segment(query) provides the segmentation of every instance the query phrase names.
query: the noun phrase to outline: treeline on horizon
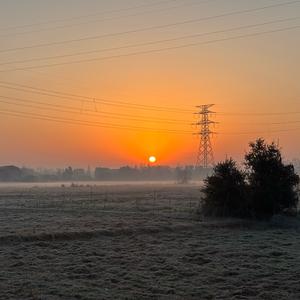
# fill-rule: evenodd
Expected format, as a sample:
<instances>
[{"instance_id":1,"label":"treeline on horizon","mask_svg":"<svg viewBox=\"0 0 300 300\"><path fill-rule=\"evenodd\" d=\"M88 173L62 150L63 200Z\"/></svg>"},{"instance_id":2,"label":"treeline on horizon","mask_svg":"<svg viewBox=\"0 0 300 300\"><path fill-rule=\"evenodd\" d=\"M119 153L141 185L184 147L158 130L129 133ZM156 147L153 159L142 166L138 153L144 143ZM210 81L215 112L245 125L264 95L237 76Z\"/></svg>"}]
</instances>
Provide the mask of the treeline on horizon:
<instances>
[{"instance_id":1,"label":"treeline on horizon","mask_svg":"<svg viewBox=\"0 0 300 300\"><path fill-rule=\"evenodd\" d=\"M39 170L28 168L20 168L16 166L0 166L0 182L44 182L67 181L90 181L94 180L99 181L150 181L163 180L167 181L171 180L180 183L186 183L192 180L202 180L213 171L211 168L205 169L200 167L196 168L193 166L175 167L163 166L148 166L134 167L126 166L115 169L100 167L95 168L93 171L89 168L88 169L68 167L64 169L50 170Z\"/></svg>"},{"instance_id":2,"label":"treeline on horizon","mask_svg":"<svg viewBox=\"0 0 300 300\"><path fill-rule=\"evenodd\" d=\"M21 168L13 165L7 166L0 166L0 182L33 182L80 181L155 181L159 180L168 181L175 181L179 183L187 183L193 180L202 180L204 179L213 172L213 168L209 168L205 169L201 167L196 167L189 165L183 167L157 166L134 166L136 167L125 166L114 169L113 168L97 167L93 170L89 169L67 167L63 169L37 169L22 167ZM294 160L293 163L296 173L300 174L300 160Z\"/></svg>"}]
</instances>

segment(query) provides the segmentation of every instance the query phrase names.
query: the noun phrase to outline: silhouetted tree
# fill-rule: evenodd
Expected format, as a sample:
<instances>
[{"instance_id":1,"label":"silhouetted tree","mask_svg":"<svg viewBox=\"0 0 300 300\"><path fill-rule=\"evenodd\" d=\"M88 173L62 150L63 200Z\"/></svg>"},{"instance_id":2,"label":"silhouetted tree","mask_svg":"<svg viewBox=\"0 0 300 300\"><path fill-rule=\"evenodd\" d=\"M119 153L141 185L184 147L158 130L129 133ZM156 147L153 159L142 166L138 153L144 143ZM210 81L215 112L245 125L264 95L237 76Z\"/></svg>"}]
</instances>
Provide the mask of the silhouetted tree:
<instances>
[{"instance_id":1,"label":"silhouetted tree","mask_svg":"<svg viewBox=\"0 0 300 300\"><path fill-rule=\"evenodd\" d=\"M202 210L205 215L222 216L228 216L243 217L248 215L248 211L246 197L246 191L245 174L238 169L235 161L231 159L228 159L223 162L219 163L214 167L212 175L207 177L204 181L204 187L202 191L204 195L203 198Z\"/></svg>"},{"instance_id":2,"label":"silhouetted tree","mask_svg":"<svg viewBox=\"0 0 300 300\"><path fill-rule=\"evenodd\" d=\"M268 145L263 139L259 139L255 142L250 143L250 151L245 156L245 163L248 170L247 178L250 190L251 204L250 203L251 209L255 217L264 218L270 217L274 214L280 213L289 210L297 210L298 196L296 189L299 182L299 176L295 173L293 165L284 165L282 161L282 156L280 150L274 143Z\"/></svg>"},{"instance_id":3,"label":"silhouetted tree","mask_svg":"<svg viewBox=\"0 0 300 300\"><path fill-rule=\"evenodd\" d=\"M202 191L204 195L202 211L205 215L268 218L275 214L282 213L297 213L298 195L297 187L299 183L299 176L295 173L293 165L285 165L282 160L282 156L280 150L274 143L268 144L262 139L258 139L257 141L250 143L250 150L245 156L245 160L246 172L241 172L237 167L234 161L230 159L218 164L214 169L213 175L206 178L204 187Z\"/></svg>"}]
</instances>

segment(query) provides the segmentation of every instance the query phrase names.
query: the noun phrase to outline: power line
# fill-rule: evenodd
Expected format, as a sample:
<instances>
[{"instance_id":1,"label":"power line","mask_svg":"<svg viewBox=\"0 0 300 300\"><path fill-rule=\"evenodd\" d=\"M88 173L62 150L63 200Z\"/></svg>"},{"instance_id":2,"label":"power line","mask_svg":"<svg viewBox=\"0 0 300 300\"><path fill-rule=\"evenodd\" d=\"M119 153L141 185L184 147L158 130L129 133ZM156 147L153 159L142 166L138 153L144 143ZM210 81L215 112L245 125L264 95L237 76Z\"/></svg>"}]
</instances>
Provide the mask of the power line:
<instances>
[{"instance_id":1,"label":"power line","mask_svg":"<svg viewBox=\"0 0 300 300\"><path fill-rule=\"evenodd\" d=\"M286 112L278 112L254 113L248 113L240 112L236 113L218 112L219 115L230 116L263 116L261 117L268 116L286 115L295 115L300 114L300 111L290 111Z\"/></svg>"},{"instance_id":2,"label":"power line","mask_svg":"<svg viewBox=\"0 0 300 300\"><path fill-rule=\"evenodd\" d=\"M280 23L294 20L298 20L300 17L293 17L289 18L279 19L272 21L252 24L235 27L220 30L201 33L172 38L146 42L116 47L107 48L96 50L84 51L71 54L58 55L54 56L50 56L38 58L34 58L23 60L18 60L5 62L1 62L0 65L5 65L23 63L31 62L36 61L41 61L51 59L56 59L83 55L96 53L110 51L125 49L157 44L162 43L175 41L188 39L196 37L213 35L216 34L223 33L245 29L253 28L267 25Z\"/></svg>"},{"instance_id":3,"label":"power line","mask_svg":"<svg viewBox=\"0 0 300 300\"><path fill-rule=\"evenodd\" d=\"M60 99L66 99L81 102L83 101L93 104L93 99L99 100L99 105L102 104L101 100L107 101L103 104L109 105L109 103L114 104L118 104L127 105L128 107L132 105L135 106L137 105L142 107L146 110L159 109L163 111L172 112L175 110L182 113L193 113L193 110L183 109L175 107L159 106L146 105L122 101L108 100L106 99L88 96L62 92L56 90L44 89L34 87L26 85L18 84L4 81L0 81L0 87L2 87L19 91L19 90L30 93L52 97ZM296 115L300 114L300 111L290 111L282 112L284 111L276 112L262 112L256 113L242 112L230 113L232 112L217 111L218 115L227 116L265 116ZM157 120L165 121L184 122L188 122L188 120L177 119L155 118L150 119ZM131 117L136 117L136 115L128 114L118 114L116 115ZM18 87L22 87L26 89L20 89L13 87L3 86L5 85L10 85ZM21 99L21 101L29 101L26 99ZM62 106L66 108L71 108L68 106ZM27 89L32 89L32 91L26 90Z\"/></svg>"},{"instance_id":4,"label":"power line","mask_svg":"<svg viewBox=\"0 0 300 300\"><path fill-rule=\"evenodd\" d=\"M161 25L157 25L153 26L136 29L125 31L100 35L67 40L48 43L44 43L26 46L0 50L0 52L6 52L22 50L28 49L45 47L58 45L77 42L90 40L103 38L107 37L124 35L158 29L167 28L180 25L190 24L203 21L230 16L249 13L252 12L264 10L272 8L285 6L294 4L300 2L300 0L296 0L287 2L274 4L266 6L258 7L250 9L242 10L235 11L216 15L203 17L189 20Z\"/></svg>"},{"instance_id":5,"label":"power line","mask_svg":"<svg viewBox=\"0 0 300 300\"><path fill-rule=\"evenodd\" d=\"M16 90L20 90L26 92L32 93L64 99L79 101L81 102L84 98L86 102L93 103L94 98L99 104L103 104L117 106L128 107L132 109L150 110L157 111L161 111L176 112L180 113L184 112L186 113L190 113L193 111L191 110L175 107L159 106L140 104L127 102L123 101L109 100L101 98L94 97L90 97L86 96L67 93L46 89L37 88L25 85L16 84L0 81L0 87ZM16 86L21 88L6 86L4 85L9 85ZM28 91L24 89L32 89Z\"/></svg>"},{"instance_id":6,"label":"power line","mask_svg":"<svg viewBox=\"0 0 300 300\"><path fill-rule=\"evenodd\" d=\"M300 130L300 127L297 128L281 129L270 130L258 131L239 132L221 132L216 134L220 135L218 134L225 135L251 135L268 134L272 133L287 132L295 131Z\"/></svg>"},{"instance_id":7,"label":"power line","mask_svg":"<svg viewBox=\"0 0 300 300\"><path fill-rule=\"evenodd\" d=\"M140 130L152 132L163 133L186 134L191 134L191 131L178 130L166 129L158 129L145 127L135 126L125 126L118 124L109 123L95 122L76 119L70 118L63 118L55 116L55 117L47 115L40 114L29 112L20 111L12 110L7 110L1 109L0 114L8 115L12 115L21 117L25 117L31 119L37 119L44 120L61 122L68 123L74 125L83 125L97 127L111 128L131 130Z\"/></svg>"},{"instance_id":8,"label":"power line","mask_svg":"<svg viewBox=\"0 0 300 300\"><path fill-rule=\"evenodd\" d=\"M135 17L147 14L149 14L157 12L169 11L172 9L176 9L182 7L186 7L196 5L198 5L209 2L215 1L217 0L205 0L207 1L203 1L195 3L186 4L169 7L152 10L148 10L143 12L135 13L122 16L118 16L114 17L95 20L92 20L78 23L63 25L39 29L28 31L11 34L1 34L0 37L8 37L27 34L36 33L54 30L58 30L67 28L80 26L95 23L110 21L122 19L131 17ZM171 0L174 1L179 1L177 0Z\"/></svg>"},{"instance_id":9,"label":"power line","mask_svg":"<svg viewBox=\"0 0 300 300\"><path fill-rule=\"evenodd\" d=\"M41 22L37 23L26 24L12 27L1 28L0 31L4 31L11 30L26 28L31 27L42 25L52 24L53 23L59 23L63 22L76 20L84 18L89 18L95 16L113 13L127 11L142 8L154 6L166 3L172 2L176 2L179 0L162 0L164 1L160 1L153 3L135 6L113 10L103 11L96 13L85 15L78 16L67 18L48 21Z\"/></svg>"},{"instance_id":10,"label":"power line","mask_svg":"<svg viewBox=\"0 0 300 300\"><path fill-rule=\"evenodd\" d=\"M25 112L12 110L4 110L0 109L0 115L4 115L24 118L32 120L32 119L49 121L59 123L64 123L72 125L76 125L93 127L97 127L115 129L139 131L139 130L157 133L187 135L187 134L191 135L192 131L177 130L163 129L159 129L143 127L131 126L123 126L116 124L104 123L85 121L67 118L63 118L50 116L39 114ZM219 132L218 135L246 135L271 133L284 132L289 132L293 131L300 130L300 128L291 128L289 129L269 130L265 131L245 132Z\"/></svg>"},{"instance_id":11,"label":"power line","mask_svg":"<svg viewBox=\"0 0 300 300\"><path fill-rule=\"evenodd\" d=\"M254 33L235 36L233 37L222 38L213 40L197 42L188 44L163 48L141 51L134 52L126 54L122 54L97 58L77 60L58 63L38 65L2 70L0 72L7 72L20 71L36 69L52 67L89 62L102 61L106 60L132 56L149 54L154 53L158 53L173 50L186 48L193 47L201 45L205 45L232 40L243 39L245 38L259 36L267 34L286 31L300 28L300 25L293 26L272 30Z\"/></svg>"},{"instance_id":12,"label":"power line","mask_svg":"<svg viewBox=\"0 0 300 300\"><path fill-rule=\"evenodd\" d=\"M26 99L21 98L11 97L0 95L0 98L7 99L13 101L6 101L0 100L0 103L19 106L28 107L39 109L49 109L53 111L70 113L96 117L110 118L127 120L145 122L151 122L169 124L178 124L189 125L188 120L177 119L161 118L156 118L148 117L138 118L134 115L129 114L115 113L103 111L98 111L96 112L92 110L86 110L82 112L78 109L70 106L62 105L58 104L48 103ZM295 124L300 123L300 120L296 120L292 121L268 122L256 122L246 123L234 122L235 125L276 125ZM300 112L294 112L286 113L277 113L282 115L293 114L300 114ZM31 105L27 103L35 104L36 105ZM94 113L88 113L92 111ZM228 122L225 123L228 124Z\"/></svg>"},{"instance_id":13,"label":"power line","mask_svg":"<svg viewBox=\"0 0 300 300\"><path fill-rule=\"evenodd\" d=\"M0 100L0 103L8 104L39 109L47 109L58 112L63 112L97 117L110 118L127 120L145 122L165 123L174 124L183 124L187 125L190 123L183 123L187 120L178 120L162 118L153 118L149 117L143 118L137 118L136 116L132 115L118 113L104 112L100 111L89 113L93 110L81 111L73 107L62 105L46 103L43 102L17 98L13 97L9 97L0 95L0 98L7 99L13 101L8 101Z\"/></svg>"}]
</instances>

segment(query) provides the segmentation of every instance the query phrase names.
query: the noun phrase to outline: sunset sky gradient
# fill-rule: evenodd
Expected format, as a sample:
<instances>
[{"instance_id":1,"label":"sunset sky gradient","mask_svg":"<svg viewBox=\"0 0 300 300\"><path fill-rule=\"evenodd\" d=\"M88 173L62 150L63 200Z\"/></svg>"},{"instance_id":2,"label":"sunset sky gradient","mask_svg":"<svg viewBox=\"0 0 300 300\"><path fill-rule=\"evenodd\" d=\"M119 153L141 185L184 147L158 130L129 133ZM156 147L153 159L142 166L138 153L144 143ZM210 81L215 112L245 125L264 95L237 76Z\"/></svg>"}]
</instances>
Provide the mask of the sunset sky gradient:
<instances>
[{"instance_id":1,"label":"sunset sky gradient","mask_svg":"<svg viewBox=\"0 0 300 300\"><path fill-rule=\"evenodd\" d=\"M135 165L146 164L150 155L156 156L158 164L169 165L194 164L199 140L192 135L195 106L214 102L214 120L219 122L213 130L218 133L213 138L215 157L217 161L230 155L239 161L247 149L248 142L258 137L279 141L286 159L300 158L300 58L300 1L242 0L164 0L54 0L48 1L32 0L22 1L0 1L0 165L9 164L38 167L91 166L106 166ZM290 4L220 17L224 14L274 5L281 3ZM178 38L186 38L154 44L128 48L124 46ZM163 51L153 52L163 48L172 48L193 43L198 45ZM269 24L224 32L228 29L263 23ZM183 22L202 18L202 21L170 26L163 25ZM119 102L127 102L143 106L125 105ZM211 34L187 38L189 36L203 33ZM248 36L266 31L277 32ZM67 44L63 41L82 39ZM55 42L56 45L36 46ZM50 66L54 62L62 65ZM154 26L162 28L145 29ZM102 51L108 48L120 49Z\"/></svg>"}]
</instances>

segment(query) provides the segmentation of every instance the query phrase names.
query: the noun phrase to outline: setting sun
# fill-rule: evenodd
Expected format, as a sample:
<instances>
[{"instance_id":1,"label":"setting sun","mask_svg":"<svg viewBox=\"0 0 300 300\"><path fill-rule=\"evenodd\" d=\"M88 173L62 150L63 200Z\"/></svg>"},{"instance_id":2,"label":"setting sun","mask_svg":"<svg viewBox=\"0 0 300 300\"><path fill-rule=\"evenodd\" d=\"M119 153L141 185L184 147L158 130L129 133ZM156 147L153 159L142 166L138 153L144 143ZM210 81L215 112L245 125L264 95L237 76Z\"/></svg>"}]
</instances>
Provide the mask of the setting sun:
<instances>
[{"instance_id":1,"label":"setting sun","mask_svg":"<svg viewBox=\"0 0 300 300\"><path fill-rule=\"evenodd\" d=\"M149 159L148 159L150 163L155 163L157 159L156 158L155 156L150 156Z\"/></svg>"}]
</instances>

